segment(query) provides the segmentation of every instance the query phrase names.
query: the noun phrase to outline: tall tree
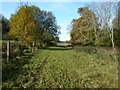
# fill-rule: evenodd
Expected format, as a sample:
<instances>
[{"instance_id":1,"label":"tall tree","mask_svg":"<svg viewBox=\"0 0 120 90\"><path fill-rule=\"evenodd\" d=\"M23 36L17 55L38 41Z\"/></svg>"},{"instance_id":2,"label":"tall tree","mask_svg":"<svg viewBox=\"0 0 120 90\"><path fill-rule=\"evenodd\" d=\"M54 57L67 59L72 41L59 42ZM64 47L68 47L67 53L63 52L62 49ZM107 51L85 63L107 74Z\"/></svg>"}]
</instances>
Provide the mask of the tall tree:
<instances>
[{"instance_id":1,"label":"tall tree","mask_svg":"<svg viewBox=\"0 0 120 90\"><path fill-rule=\"evenodd\" d=\"M71 41L72 43L85 44L90 44L94 42L95 38L96 31L95 31L97 27L97 24L94 23L97 23L97 18L95 14L90 10L89 9L88 7L81 7L83 8L78 8L78 13L79 13L81 17L78 19L74 19L72 23L73 23L73 27L71 33ZM95 24L96 26L92 25Z\"/></svg>"},{"instance_id":2,"label":"tall tree","mask_svg":"<svg viewBox=\"0 0 120 90\"><path fill-rule=\"evenodd\" d=\"M53 14L52 12L47 12L43 10L42 12L41 10L41 15L42 17L37 19L39 23L39 28L43 31L41 32L45 32L42 34L42 38L41 36L42 40L49 42L48 41L54 40L59 37L60 31L59 32L60 27L58 26L56 22L56 18Z\"/></svg>"},{"instance_id":3,"label":"tall tree","mask_svg":"<svg viewBox=\"0 0 120 90\"><path fill-rule=\"evenodd\" d=\"M106 30L108 32L109 38L111 41L113 49L115 47L114 38L114 29L113 31L114 26L113 26L112 22L117 14L117 3L115 2L103 2L105 3L101 3L97 4L99 3L89 5L90 9L96 13L96 14L99 18L99 20L98 20L100 24L100 29L102 30ZM105 37L104 35L103 37Z\"/></svg>"},{"instance_id":4,"label":"tall tree","mask_svg":"<svg viewBox=\"0 0 120 90\"><path fill-rule=\"evenodd\" d=\"M59 34L58 27L56 22L56 18L53 16L52 12L47 12L39 9L38 7L34 6L22 5L18 11L13 15L12 16L10 23L10 34L19 39L19 40L28 41L39 41L37 40L44 42L50 41L54 38L56 38Z\"/></svg>"},{"instance_id":5,"label":"tall tree","mask_svg":"<svg viewBox=\"0 0 120 90\"><path fill-rule=\"evenodd\" d=\"M37 28L38 23L37 22L34 18L35 17L35 13L38 12L39 8L38 8L34 6L30 6L24 5L26 6L21 6L17 13L12 16L10 23L10 34L14 36L16 38L20 40L31 41L35 38L35 35L34 34L38 32L36 26Z\"/></svg>"}]
</instances>

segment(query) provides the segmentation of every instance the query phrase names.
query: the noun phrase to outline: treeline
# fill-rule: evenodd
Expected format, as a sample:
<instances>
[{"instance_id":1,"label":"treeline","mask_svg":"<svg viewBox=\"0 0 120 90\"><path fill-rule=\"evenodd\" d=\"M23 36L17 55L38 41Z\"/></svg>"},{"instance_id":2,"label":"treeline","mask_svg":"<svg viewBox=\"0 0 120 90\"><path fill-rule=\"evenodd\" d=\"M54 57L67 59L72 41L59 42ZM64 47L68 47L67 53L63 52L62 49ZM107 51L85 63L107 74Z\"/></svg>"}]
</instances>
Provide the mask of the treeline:
<instances>
[{"instance_id":1,"label":"treeline","mask_svg":"<svg viewBox=\"0 0 120 90\"><path fill-rule=\"evenodd\" d=\"M0 14L0 29L1 31L0 32L2 32L2 38L3 40L7 40L11 39L8 34L9 30L9 23L10 21L6 18Z\"/></svg>"},{"instance_id":2,"label":"treeline","mask_svg":"<svg viewBox=\"0 0 120 90\"><path fill-rule=\"evenodd\" d=\"M116 46L120 46L120 8L119 10L120 4L119 6L117 2L108 2L104 3L100 3L90 4L85 7L78 8L78 14L80 14L80 18L76 19L73 19L71 23L72 25L72 29L70 33L71 38L70 42L73 44L80 45L95 45L106 46L110 46L114 47Z\"/></svg>"},{"instance_id":3,"label":"treeline","mask_svg":"<svg viewBox=\"0 0 120 90\"><path fill-rule=\"evenodd\" d=\"M2 25L2 39L5 40L16 40L30 42L34 41L35 42L39 42L39 44L41 44L42 47L42 44L47 45L52 44L50 43L59 41L59 37L60 31L59 32L60 26L57 25L56 18L52 12L48 11L49 12L40 9L39 7L34 6L30 6L27 4L21 4L19 8L15 14L12 14L10 20L7 20L3 15L2 17L0 21L0 22Z\"/></svg>"}]
</instances>

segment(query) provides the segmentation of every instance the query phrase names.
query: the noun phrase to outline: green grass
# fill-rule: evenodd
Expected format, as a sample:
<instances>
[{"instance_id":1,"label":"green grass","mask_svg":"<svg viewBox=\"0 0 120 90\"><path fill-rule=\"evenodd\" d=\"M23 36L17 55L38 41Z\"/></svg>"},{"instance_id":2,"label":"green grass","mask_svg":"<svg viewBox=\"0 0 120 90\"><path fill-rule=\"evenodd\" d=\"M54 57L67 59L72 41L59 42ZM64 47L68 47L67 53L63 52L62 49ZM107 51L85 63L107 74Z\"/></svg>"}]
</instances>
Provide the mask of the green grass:
<instances>
[{"instance_id":1,"label":"green grass","mask_svg":"<svg viewBox=\"0 0 120 90\"><path fill-rule=\"evenodd\" d=\"M17 68L15 72L14 68L13 71L6 73L7 74L9 78L3 81L3 88L7 87L8 88L12 87L13 88L60 88L118 88L118 69L117 71L118 65L118 61L119 60L115 59L114 54L112 50L107 50L102 48L94 47L75 47L73 50L71 47L63 46L58 46L54 47L50 47L46 49L40 49L35 51L33 56L31 57L33 58L25 59L29 61L27 63L23 65L18 67L18 70Z\"/></svg>"},{"instance_id":2,"label":"green grass","mask_svg":"<svg viewBox=\"0 0 120 90\"><path fill-rule=\"evenodd\" d=\"M0 40L0 42L5 43L9 41L12 42L20 42L16 40Z\"/></svg>"}]
</instances>

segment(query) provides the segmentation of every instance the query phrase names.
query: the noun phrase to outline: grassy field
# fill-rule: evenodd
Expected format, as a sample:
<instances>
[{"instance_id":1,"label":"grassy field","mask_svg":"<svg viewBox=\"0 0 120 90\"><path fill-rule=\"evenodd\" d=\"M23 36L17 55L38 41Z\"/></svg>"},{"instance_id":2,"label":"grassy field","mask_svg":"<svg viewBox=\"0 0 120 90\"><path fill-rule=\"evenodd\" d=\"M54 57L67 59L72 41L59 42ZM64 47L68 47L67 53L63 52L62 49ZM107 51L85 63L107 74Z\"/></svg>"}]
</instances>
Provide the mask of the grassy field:
<instances>
[{"instance_id":1,"label":"grassy field","mask_svg":"<svg viewBox=\"0 0 120 90\"><path fill-rule=\"evenodd\" d=\"M9 70L3 70L3 88L9 87L16 88L64 88L118 88L118 61L111 49L107 48L94 47L82 46L72 48L72 47L63 46L57 45L59 46L50 47L46 49L42 49L36 50L33 54L31 53L26 53L26 56L23 56L24 60L18 60L19 63L15 64L13 64ZM3 65L3 69L6 68ZM10 72L8 71L11 70Z\"/></svg>"}]
</instances>

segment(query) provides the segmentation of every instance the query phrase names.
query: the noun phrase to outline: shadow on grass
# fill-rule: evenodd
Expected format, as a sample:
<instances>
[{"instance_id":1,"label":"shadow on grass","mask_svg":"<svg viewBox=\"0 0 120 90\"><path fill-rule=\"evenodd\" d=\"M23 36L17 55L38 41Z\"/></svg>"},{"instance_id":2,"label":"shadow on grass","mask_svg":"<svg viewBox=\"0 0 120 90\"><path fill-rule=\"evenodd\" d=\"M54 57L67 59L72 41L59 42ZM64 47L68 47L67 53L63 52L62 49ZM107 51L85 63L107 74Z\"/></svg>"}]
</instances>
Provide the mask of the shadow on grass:
<instances>
[{"instance_id":1,"label":"shadow on grass","mask_svg":"<svg viewBox=\"0 0 120 90\"><path fill-rule=\"evenodd\" d=\"M2 81L3 83L9 81L14 81L18 78L16 77L20 75L19 74L23 73L23 69L22 68L25 64L29 64L29 62L33 55L33 53L27 53L23 56L20 56L23 58L17 59L12 59L12 61L11 62L7 64L8 63L4 63L2 67L3 67L2 70ZM3 88L6 88L4 86L3 84Z\"/></svg>"},{"instance_id":2,"label":"shadow on grass","mask_svg":"<svg viewBox=\"0 0 120 90\"><path fill-rule=\"evenodd\" d=\"M47 50L69 50L74 49L70 46L63 46L61 45L57 46L59 45L56 46L47 48Z\"/></svg>"}]
</instances>

